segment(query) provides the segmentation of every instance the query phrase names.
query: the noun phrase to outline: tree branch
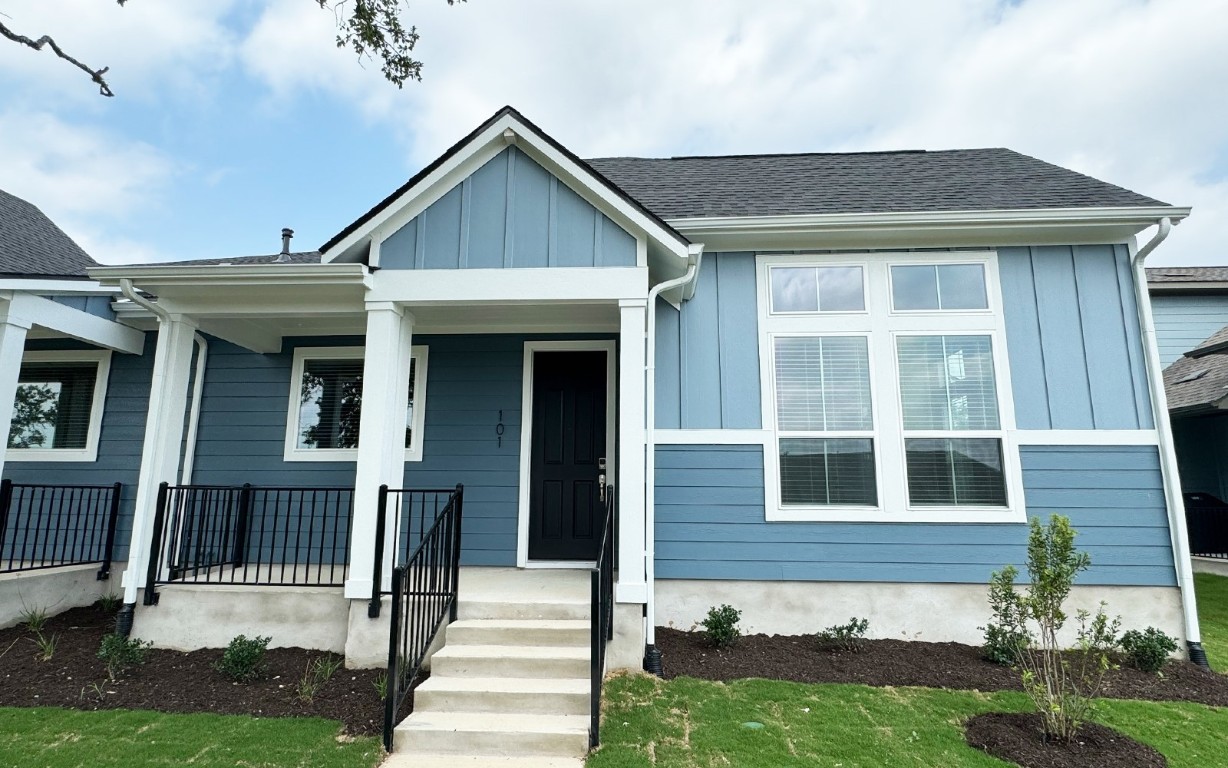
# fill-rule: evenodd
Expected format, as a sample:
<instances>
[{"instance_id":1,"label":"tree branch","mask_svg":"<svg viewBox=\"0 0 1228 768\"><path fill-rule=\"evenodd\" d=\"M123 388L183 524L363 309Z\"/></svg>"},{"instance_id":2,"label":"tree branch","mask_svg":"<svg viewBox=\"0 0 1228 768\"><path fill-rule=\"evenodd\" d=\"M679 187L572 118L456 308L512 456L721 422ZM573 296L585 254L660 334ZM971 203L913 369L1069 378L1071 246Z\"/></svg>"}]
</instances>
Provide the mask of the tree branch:
<instances>
[{"instance_id":1,"label":"tree branch","mask_svg":"<svg viewBox=\"0 0 1228 768\"><path fill-rule=\"evenodd\" d=\"M40 51L48 45L55 54L88 74L93 82L98 85L102 96L109 97L115 96L103 76L109 71L109 67L104 67L98 70L93 70L82 62L63 51L53 38L48 35L44 35L36 40L14 32L0 21L0 35L12 41L26 46L36 51ZM121 0L116 1L123 5Z\"/></svg>"}]
</instances>

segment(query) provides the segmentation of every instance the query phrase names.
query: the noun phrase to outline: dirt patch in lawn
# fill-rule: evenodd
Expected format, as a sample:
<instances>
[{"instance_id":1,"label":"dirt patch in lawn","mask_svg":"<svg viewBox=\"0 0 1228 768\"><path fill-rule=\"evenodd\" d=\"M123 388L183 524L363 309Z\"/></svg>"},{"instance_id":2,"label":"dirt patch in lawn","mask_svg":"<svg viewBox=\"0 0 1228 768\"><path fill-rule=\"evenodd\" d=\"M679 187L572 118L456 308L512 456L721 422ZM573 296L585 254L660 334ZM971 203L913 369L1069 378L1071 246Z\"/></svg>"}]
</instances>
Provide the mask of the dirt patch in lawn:
<instances>
[{"instance_id":1,"label":"dirt patch in lawn","mask_svg":"<svg viewBox=\"0 0 1228 768\"><path fill-rule=\"evenodd\" d=\"M751 635L740 638L734 647L717 651L708 645L702 633L658 627L656 640L663 657L664 676L668 679L681 676L720 681L748 678L760 678L810 683L856 683L874 686L912 686L980 691L1023 690L1017 671L984 660L978 647L954 643L935 643L895 640L862 640L858 651L835 651L820 649L814 635L786 636ZM1108 674L1104 697L1162 701L1188 701L1217 706L1228 706L1228 677L1183 661L1173 661L1165 666L1162 676L1125 666Z\"/></svg>"},{"instance_id":2,"label":"dirt patch in lawn","mask_svg":"<svg viewBox=\"0 0 1228 768\"><path fill-rule=\"evenodd\" d=\"M973 717L966 723L965 736L968 744L1002 760L1015 763L1025 768L1088 768L1092 766L1111 766L1115 768L1164 768L1168 762L1158 751L1110 728L1096 724L1085 724L1074 739L1066 742L1051 742L1044 737L1041 716L1035 713L989 713Z\"/></svg>"},{"instance_id":3,"label":"dirt patch in lawn","mask_svg":"<svg viewBox=\"0 0 1228 768\"><path fill-rule=\"evenodd\" d=\"M268 673L262 679L238 685L213 668L222 653L220 649L180 652L150 649L144 664L133 667L114 683L109 680L103 662L97 655L103 636L113 630L114 618L95 607L73 609L49 619L41 633L56 637L54 656L48 661L40 661L34 634L23 626L0 630L0 706L56 706L80 709L142 709L176 713L210 712L220 714L243 714L261 717L320 717L340 721L350 735L378 734L382 730L384 706L374 686L382 670L350 670L340 667L307 702L298 695L298 685L310 663L330 654L295 648L270 649L267 653Z\"/></svg>"}]
</instances>

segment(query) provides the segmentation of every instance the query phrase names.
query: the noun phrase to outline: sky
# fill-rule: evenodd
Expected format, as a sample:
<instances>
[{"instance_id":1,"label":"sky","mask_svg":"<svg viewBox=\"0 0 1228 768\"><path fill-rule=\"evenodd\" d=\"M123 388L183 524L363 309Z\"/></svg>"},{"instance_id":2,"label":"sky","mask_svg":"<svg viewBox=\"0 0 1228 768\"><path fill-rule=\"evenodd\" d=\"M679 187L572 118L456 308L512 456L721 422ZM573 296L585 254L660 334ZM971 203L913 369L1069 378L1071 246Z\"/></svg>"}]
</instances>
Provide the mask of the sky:
<instances>
[{"instance_id":1,"label":"sky","mask_svg":"<svg viewBox=\"0 0 1228 768\"><path fill-rule=\"evenodd\" d=\"M411 0L407 16L422 36L414 55L424 61L423 80L398 89L384 81L378 67L334 46L334 17L314 0L131 0L123 7L105 0L0 0L4 23L22 34L51 34L65 50L94 67L107 66L115 98L102 98L84 74L49 55L0 41L0 187L38 205L101 263L131 263L277 252L282 226L295 229L295 250L314 250L505 104L510 104L582 157L1007 147L1194 210L1148 262L1154 266L1228 263L1228 0L925 0L475 0L450 7L444 0Z\"/></svg>"}]
</instances>

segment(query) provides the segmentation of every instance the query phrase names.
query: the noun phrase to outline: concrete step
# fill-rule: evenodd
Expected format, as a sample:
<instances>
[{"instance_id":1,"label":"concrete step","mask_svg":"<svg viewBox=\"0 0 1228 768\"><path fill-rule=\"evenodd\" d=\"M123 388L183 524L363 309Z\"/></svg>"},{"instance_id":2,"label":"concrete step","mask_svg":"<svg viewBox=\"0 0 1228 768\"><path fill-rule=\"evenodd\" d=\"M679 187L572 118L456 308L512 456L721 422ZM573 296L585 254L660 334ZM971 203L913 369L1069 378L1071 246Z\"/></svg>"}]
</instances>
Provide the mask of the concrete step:
<instances>
[{"instance_id":1,"label":"concrete step","mask_svg":"<svg viewBox=\"0 0 1228 768\"><path fill-rule=\"evenodd\" d=\"M449 677L436 675L427 679L414 692L415 709L419 711L436 712L502 712L524 714L589 715L591 681L587 679Z\"/></svg>"},{"instance_id":2,"label":"concrete step","mask_svg":"<svg viewBox=\"0 0 1228 768\"><path fill-rule=\"evenodd\" d=\"M415 711L396 728L394 744L398 753L444 755L534 757L582 757L587 753L589 720L588 716L572 715L506 714Z\"/></svg>"},{"instance_id":3,"label":"concrete step","mask_svg":"<svg viewBox=\"0 0 1228 768\"><path fill-rule=\"evenodd\" d=\"M590 652L588 646L512 646L490 645L446 645L432 657L431 668L432 676L498 678L555 678L588 679L590 675Z\"/></svg>"},{"instance_id":4,"label":"concrete step","mask_svg":"<svg viewBox=\"0 0 1228 768\"><path fill-rule=\"evenodd\" d=\"M587 645L591 642L589 621L585 620L527 620L497 619L464 619L451 623L447 629L447 643L457 645L465 644L529 646L554 646Z\"/></svg>"},{"instance_id":5,"label":"concrete step","mask_svg":"<svg viewBox=\"0 0 1228 768\"><path fill-rule=\"evenodd\" d=\"M466 620L588 620L592 601L588 598L554 596L546 598L528 596L504 598L494 597L488 599L482 596L467 596L462 591L458 607L458 619Z\"/></svg>"},{"instance_id":6,"label":"concrete step","mask_svg":"<svg viewBox=\"0 0 1228 768\"><path fill-rule=\"evenodd\" d=\"M381 764L379 768L583 768L585 760L581 758L536 756L530 757L443 755L419 754L392 754Z\"/></svg>"}]
</instances>

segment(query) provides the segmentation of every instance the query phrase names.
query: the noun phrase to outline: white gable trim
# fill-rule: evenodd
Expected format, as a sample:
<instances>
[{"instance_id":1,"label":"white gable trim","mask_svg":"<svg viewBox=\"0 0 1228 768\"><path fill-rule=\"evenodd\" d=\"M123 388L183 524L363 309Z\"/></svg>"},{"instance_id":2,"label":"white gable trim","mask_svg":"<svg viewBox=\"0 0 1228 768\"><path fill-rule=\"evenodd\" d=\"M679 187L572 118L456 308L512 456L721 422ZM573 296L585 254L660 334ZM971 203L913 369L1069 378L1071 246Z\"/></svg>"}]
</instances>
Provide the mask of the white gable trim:
<instances>
[{"instance_id":1,"label":"white gable trim","mask_svg":"<svg viewBox=\"0 0 1228 768\"><path fill-rule=\"evenodd\" d=\"M572 160L511 114L502 116L394 201L322 254L322 262L327 263L356 253L368 242L379 243L408 223L482 166L512 144L566 184L586 201L636 238L638 253L646 260L651 241L660 250L678 257L684 267L689 247L673 233L632 204L594 179L591 171ZM371 256L378 258L377 250Z\"/></svg>"}]
</instances>

